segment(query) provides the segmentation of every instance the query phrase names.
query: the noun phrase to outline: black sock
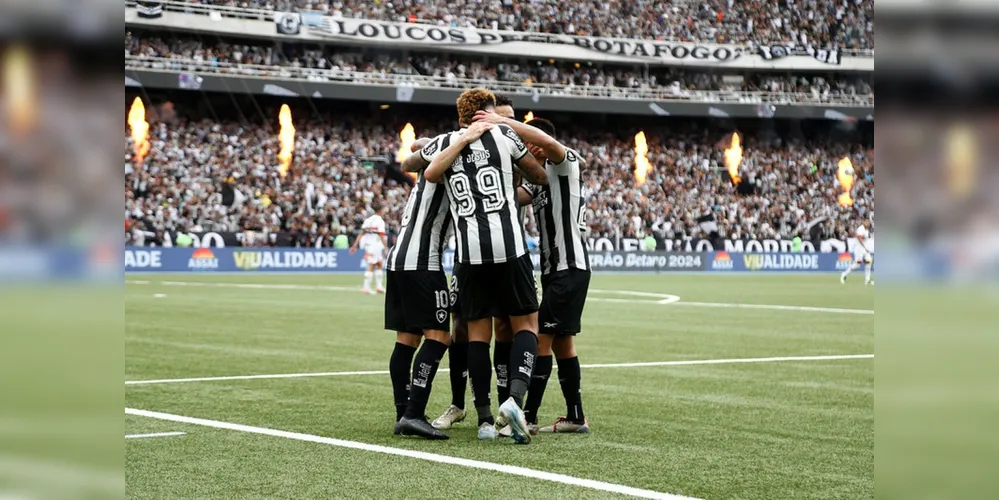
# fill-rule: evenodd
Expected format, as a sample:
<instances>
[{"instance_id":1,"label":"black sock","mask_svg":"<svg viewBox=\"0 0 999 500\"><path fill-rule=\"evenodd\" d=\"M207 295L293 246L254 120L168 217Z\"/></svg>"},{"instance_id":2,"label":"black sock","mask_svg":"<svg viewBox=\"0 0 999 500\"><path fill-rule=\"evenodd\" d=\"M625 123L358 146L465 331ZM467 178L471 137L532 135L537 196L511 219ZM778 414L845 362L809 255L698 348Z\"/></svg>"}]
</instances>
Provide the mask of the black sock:
<instances>
[{"instance_id":1,"label":"black sock","mask_svg":"<svg viewBox=\"0 0 999 500\"><path fill-rule=\"evenodd\" d=\"M511 372L510 377L510 395L519 407L523 407L523 399L528 389L535 363L538 341L537 336L532 332L524 330L515 334L511 352L510 363Z\"/></svg>"},{"instance_id":2,"label":"black sock","mask_svg":"<svg viewBox=\"0 0 999 500\"><path fill-rule=\"evenodd\" d=\"M468 351L469 347L467 342L460 343L452 343L449 349L450 367L449 375L451 384L452 400L451 404L459 408L464 409L465 405L465 395L468 382Z\"/></svg>"},{"instance_id":3,"label":"black sock","mask_svg":"<svg viewBox=\"0 0 999 500\"><path fill-rule=\"evenodd\" d=\"M528 423L538 424L538 411L542 402L543 398L553 366L553 355L546 356L538 356L531 379L524 409L526 419Z\"/></svg>"},{"instance_id":4,"label":"black sock","mask_svg":"<svg viewBox=\"0 0 999 500\"><path fill-rule=\"evenodd\" d=\"M468 343L468 369L472 387L474 402L479 418L478 426L485 422L494 422L491 412L490 396L492 368L489 356L490 344L486 342L479 342L473 341Z\"/></svg>"},{"instance_id":5,"label":"black sock","mask_svg":"<svg viewBox=\"0 0 999 500\"><path fill-rule=\"evenodd\" d=\"M390 377L392 382L397 421L403 416L407 405L410 389L410 376L412 363L416 348L403 344L397 342L390 358Z\"/></svg>"},{"instance_id":6,"label":"black sock","mask_svg":"<svg viewBox=\"0 0 999 500\"><path fill-rule=\"evenodd\" d=\"M497 378L497 400L500 405L509 398L509 378L510 354L512 350L513 342L501 342L497 341L495 344L494 361L494 366Z\"/></svg>"},{"instance_id":7,"label":"black sock","mask_svg":"<svg viewBox=\"0 0 999 500\"><path fill-rule=\"evenodd\" d=\"M559 359L557 361L559 372L559 380L566 404L566 417L575 423L583 423L585 418L583 411L580 390L580 383L581 377L578 356L573 358Z\"/></svg>"},{"instance_id":8,"label":"black sock","mask_svg":"<svg viewBox=\"0 0 999 500\"><path fill-rule=\"evenodd\" d=\"M425 339L418 353L414 362L411 388L408 405L405 414L406 418L424 418L427 404L432 388L433 381L438 370L440 362L447 350L447 345L433 339Z\"/></svg>"}]
</instances>

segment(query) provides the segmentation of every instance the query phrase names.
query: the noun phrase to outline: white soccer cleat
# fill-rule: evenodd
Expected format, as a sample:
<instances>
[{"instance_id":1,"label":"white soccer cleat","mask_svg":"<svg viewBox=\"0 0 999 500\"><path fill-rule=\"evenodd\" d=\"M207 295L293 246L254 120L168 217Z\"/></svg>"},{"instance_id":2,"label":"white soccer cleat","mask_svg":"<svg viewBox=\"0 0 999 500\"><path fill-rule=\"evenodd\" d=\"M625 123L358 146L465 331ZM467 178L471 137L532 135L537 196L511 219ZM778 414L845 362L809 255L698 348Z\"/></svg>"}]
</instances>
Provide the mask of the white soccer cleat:
<instances>
[{"instance_id":1,"label":"white soccer cleat","mask_svg":"<svg viewBox=\"0 0 999 500\"><path fill-rule=\"evenodd\" d=\"M494 424L490 424L485 422L479 426L477 434L479 440L495 440L498 434L497 430Z\"/></svg>"},{"instance_id":2,"label":"white soccer cleat","mask_svg":"<svg viewBox=\"0 0 999 500\"><path fill-rule=\"evenodd\" d=\"M523 410L518 406L512 397L511 397L499 407L499 414L506 419L511 428L513 440L518 444L530 444L531 437Z\"/></svg>"},{"instance_id":3,"label":"white soccer cleat","mask_svg":"<svg viewBox=\"0 0 999 500\"><path fill-rule=\"evenodd\" d=\"M380 294L384 294L385 293L385 289L380 287L376 289L376 293Z\"/></svg>"},{"instance_id":4,"label":"white soccer cleat","mask_svg":"<svg viewBox=\"0 0 999 500\"><path fill-rule=\"evenodd\" d=\"M373 293L370 289L364 288L362 288L361 293L364 294L369 295Z\"/></svg>"},{"instance_id":5,"label":"white soccer cleat","mask_svg":"<svg viewBox=\"0 0 999 500\"><path fill-rule=\"evenodd\" d=\"M843 284L845 284L846 280L846 276L841 275L840 279L840 283Z\"/></svg>"},{"instance_id":6,"label":"white soccer cleat","mask_svg":"<svg viewBox=\"0 0 999 500\"><path fill-rule=\"evenodd\" d=\"M538 432L545 433L589 433L590 429L586 420L581 424L575 423L564 417L559 417L553 425L540 428Z\"/></svg>"},{"instance_id":7,"label":"white soccer cleat","mask_svg":"<svg viewBox=\"0 0 999 500\"><path fill-rule=\"evenodd\" d=\"M466 417L467 411L454 405L451 405L442 415L433 421L432 425L435 429L442 430L446 430L451 428L456 423L462 422Z\"/></svg>"}]
</instances>

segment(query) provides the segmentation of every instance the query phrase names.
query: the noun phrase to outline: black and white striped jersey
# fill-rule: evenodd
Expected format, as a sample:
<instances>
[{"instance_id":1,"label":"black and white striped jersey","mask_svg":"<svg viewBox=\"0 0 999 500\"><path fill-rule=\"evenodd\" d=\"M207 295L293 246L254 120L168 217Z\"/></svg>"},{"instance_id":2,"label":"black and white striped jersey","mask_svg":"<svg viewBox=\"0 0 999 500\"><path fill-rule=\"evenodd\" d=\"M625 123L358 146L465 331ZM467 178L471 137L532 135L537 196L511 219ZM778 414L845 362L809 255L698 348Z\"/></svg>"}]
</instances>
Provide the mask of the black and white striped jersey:
<instances>
[{"instance_id":1,"label":"black and white striped jersey","mask_svg":"<svg viewBox=\"0 0 999 500\"><path fill-rule=\"evenodd\" d=\"M444 185L428 182L421 171L408 199L401 222L401 228L395 244L389 254L386 269L393 271L443 271L441 263L443 251L448 241L453 220L449 208L449 203ZM446 147L449 137L437 136L421 152L425 160L430 161L433 154Z\"/></svg>"},{"instance_id":2,"label":"black and white striped jersey","mask_svg":"<svg viewBox=\"0 0 999 500\"><path fill-rule=\"evenodd\" d=\"M485 133L477 140L464 148L459 156L445 173L445 182L451 210L455 223L457 262L474 265L506 262L527 254L527 246L516 199L516 189L514 185L514 163L527 154L526 146L517 133L509 126L498 125ZM427 156L438 154L453 139L463 134L463 129L446 134L440 140L440 145Z\"/></svg>"},{"instance_id":3,"label":"black and white striped jersey","mask_svg":"<svg viewBox=\"0 0 999 500\"><path fill-rule=\"evenodd\" d=\"M548 177L548 185L540 186L532 185L526 186L532 197L532 203L536 221L539 227L540 237L542 275L571 268L582 270L589 270L588 255L583 235L587 231L585 217L585 200L582 195L582 184L579 162L579 153L566 148L566 157L559 165L547 161L545 167Z\"/></svg>"}]
</instances>

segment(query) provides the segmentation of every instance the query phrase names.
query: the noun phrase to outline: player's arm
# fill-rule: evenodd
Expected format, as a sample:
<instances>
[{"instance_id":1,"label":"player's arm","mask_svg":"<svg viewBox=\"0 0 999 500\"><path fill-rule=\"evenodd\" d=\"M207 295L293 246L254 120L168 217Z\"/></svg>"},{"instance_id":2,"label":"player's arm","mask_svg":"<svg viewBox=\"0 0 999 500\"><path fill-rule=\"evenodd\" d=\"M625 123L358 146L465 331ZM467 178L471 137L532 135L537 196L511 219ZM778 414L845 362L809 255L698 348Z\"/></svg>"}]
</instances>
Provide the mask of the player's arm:
<instances>
[{"instance_id":1,"label":"player's arm","mask_svg":"<svg viewBox=\"0 0 999 500\"><path fill-rule=\"evenodd\" d=\"M534 185L548 185L548 179L547 174L541 163L530 153L526 152L521 158L515 161L515 165L525 178Z\"/></svg>"},{"instance_id":2,"label":"player's arm","mask_svg":"<svg viewBox=\"0 0 999 500\"><path fill-rule=\"evenodd\" d=\"M425 178L429 181L435 183L439 183L443 182L445 173L458 157L464 148L479 138L484 133L493 127L492 123L478 122L469 127L465 132L451 142L449 146L435 156L432 160L424 173Z\"/></svg>"},{"instance_id":3,"label":"player's arm","mask_svg":"<svg viewBox=\"0 0 999 500\"><path fill-rule=\"evenodd\" d=\"M437 140L438 136L434 138L422 138L415 140L410 149L412 153L402 162L401 167L404 172L418 172L426 168L430 162L427 158L427 152L423 151L431 142Z\"/></svg>"},{"instance_id":4,"label":"player's arm","mask_svg":"<svg viewBox=\"0 0 999 500\"><path fill-rule=\"evenodd\" d=\"M565 160L566 154L566 148L560 143L546 133L537 128L518 121L513 119L503 117L493 112L479 111L475 115L474 119L478 121L486 121L490 123L506 125L510 127L525 141L542 149L547 157L555 164L560 164Z\"/></svg>"},{"instance_id":5,"label":"player's arm","mask_svg":"<svg viewBox=\"0 0 999 500\"><path fill-rule=\"evenodd\" d=\"M354 242L349 249L349 254L353 254L357 251L359 243L367 232L363 228L358 235Z\"/></svg>"},{"instance_id":6,"label":"player's arm","mask_svg":"<svg viewBox=\"0 0 999 500\"><path fill-rule=\"evenodd\" d=\"M524 186L520 186L518 189L518 206L525 206L531 204L533 196L532 195L528 188Z\"/></svg>"}]
</instances>

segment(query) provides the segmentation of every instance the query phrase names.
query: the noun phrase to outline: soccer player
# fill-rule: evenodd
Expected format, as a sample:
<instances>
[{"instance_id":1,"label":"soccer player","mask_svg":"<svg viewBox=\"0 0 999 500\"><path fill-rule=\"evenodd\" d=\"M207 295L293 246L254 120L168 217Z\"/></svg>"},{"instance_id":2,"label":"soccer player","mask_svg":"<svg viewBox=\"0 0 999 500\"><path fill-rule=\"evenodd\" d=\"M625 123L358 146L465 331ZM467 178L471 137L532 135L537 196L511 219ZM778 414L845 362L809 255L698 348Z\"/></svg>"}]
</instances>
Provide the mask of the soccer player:
<instances>
[{"instance_id":1,"label":"soccer player","mask_svg":"<svg viewBox=\"0 0 999 500\"><path fill-rule=\"evenodd\" d=\"M426 156L438 151L439 143L430 142L404 161L403 168L409 171L419 171L417 181L411 191L401 222L400 233L387 258L388 280L385 307L385 329L397 331L396 344L390 360L390 370L396 409L395 434L414 435L429 439L448 439L446 435L433 428L425 417L426 406L440 362L450 343L449 322L449 293L441 259L452 223L448 199L442 186L427 181L420 169L430 163ZM421 336L425 339L417 354Z\"/></svg>"},{"instance_id":2,"label":"soccer player","mask_svg":"<svg viewBox=\"0 0 999 500\"><path fill-rule=\"evenodd\" d=\"M365 253L364 258L367 268L364 274L362 293L369 294L373 293L370 288L372 277L375 277L377 293L384 293L383 280L384 254L387 247L387 240L385 222L382 216L386 210L383 206L377 204L374 208L375 213L364 221L360 233L348 252L355 254L359 246Z\"/></svg>"},{"instance_id":3,"label":"soccer player","mask_svg":"<svg viewBox=\"0 0 999 500\"><path fill-rule=\"evenodd\" d=\"M534 184L547 184L548 179L543 167L528 151L522 139L508 126L485 123L472 124L475 112L495 110L495 96L487 90L478 88L462 92L457 101L460 130L447 134L448 145L434 157L424 174L428 181L445 183L452 213L456 226L458 271L456 275L461 313L468 322L469 349L468 363L480 432L489 428L495 434L495 420L490 410L491 369L488 350L492 335L491 318L509 316L514 335L510 359L510 397L499 406L499 414L509 422L515 442L525 444L530 443L530 435L522 408L537 354L537 316L538 304L531 260L526 247L525 236L518 222L518 207L514 181L515 168Z\"/></svg>"},{"instance_id":4,"label":"soccer player","mask_svg":"<svg viewBox=\"0 0 999 500\"><path fill-rule=\"evenodd\" d=\"M540 328L538 356L524 410L531 431L566 433L589 433L589 427L583 411L580 390L580 365L574 343L575 337L581 330L581 319L591 275L584 238L586 228L579 153L567 148L554 139L555 127L549 120L537 118L526 124L486 113L478 113L474 119L509 126L525 139L532 154L544 162L549 181L547 185L521 187L519 197L521 204L533 203L541 234L542 266L542 300L539 315ZM538 429L538 413L552 369L553 353L559 368L559 379L566 405L566 415L558 418L553 425Z\"/></svg>"},{"instance_id":5,"label":"soccer player","mask_svg":"<svg viewBox=\"0 0 999 500\"><path fill-rule=\"evenodd\" d=\"M465 392L467 387L468 369L467 357L468 347L467 324L460 314L460 309L457 304L457 292L456 271L452 272L452 313L454 320L452 343L449 349L450 369L449 374L452 393L452 402L442 415L433 421L432 425L439 430L448 430L456 423L463 421L466 417L465 404ZM497 317L492 319L495 338L495 347L493 353L493 364L496 374L498 401L505 401L509 396L508 378L509 372L508 367L513 338L513 334L508 317ZM499 115L511 119L515 117L512 101L504 95L495 95L496 101L494 112ZM501 417L497 422L497 426L501 428L505 427L505 423ZM521 222L523 223L525 209L521 209L520 214ZM455 271L461 264L455 263ZM520 184L517 179L514 184ZM502 431L507 433L509 428Z\"/></svg>"},{"instance_id":6,"label":"soccer player","mask_svg":"<svg viewBox=\"0 0 999 500\"><path fill-rule=\"evenodd\" d=\"M852 242L853 249L854 261L841 275L840 282L845 283L848 276L862 265L865 267L865 285L874 285L871 274L874 252L874 247L873 236L870 235L869 228L870 224L869 221L864 221L857 229L855 233L855 241Z\"/></svg>"}]
</instances>

